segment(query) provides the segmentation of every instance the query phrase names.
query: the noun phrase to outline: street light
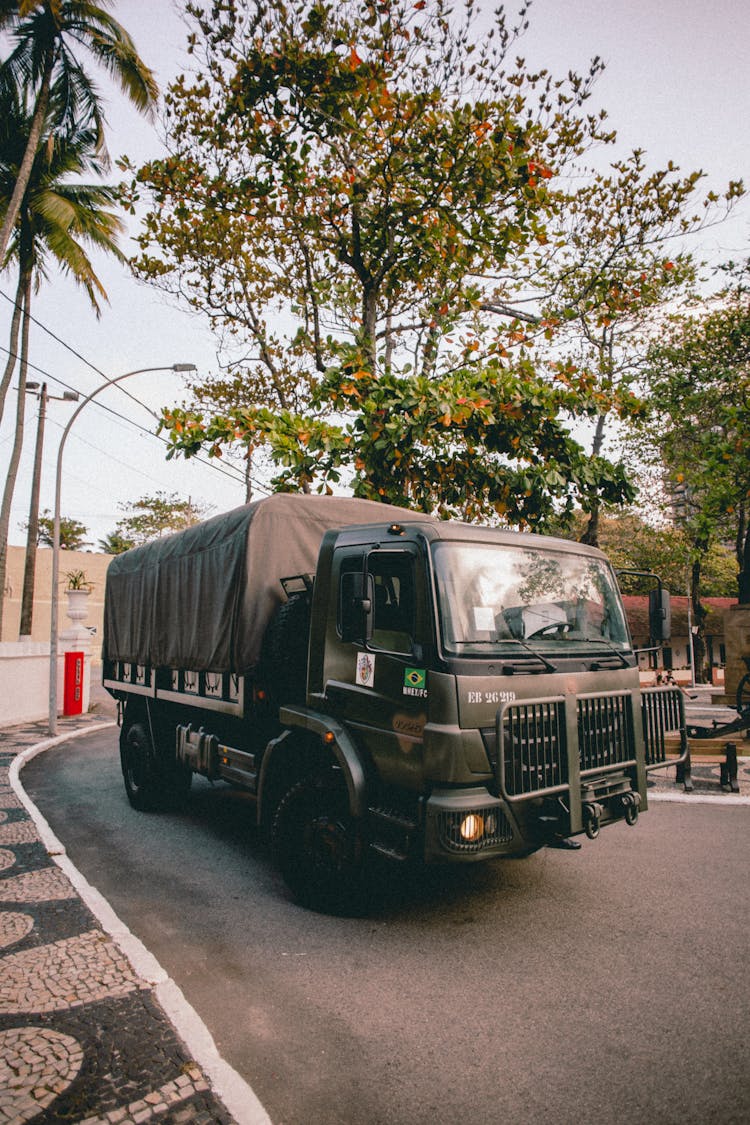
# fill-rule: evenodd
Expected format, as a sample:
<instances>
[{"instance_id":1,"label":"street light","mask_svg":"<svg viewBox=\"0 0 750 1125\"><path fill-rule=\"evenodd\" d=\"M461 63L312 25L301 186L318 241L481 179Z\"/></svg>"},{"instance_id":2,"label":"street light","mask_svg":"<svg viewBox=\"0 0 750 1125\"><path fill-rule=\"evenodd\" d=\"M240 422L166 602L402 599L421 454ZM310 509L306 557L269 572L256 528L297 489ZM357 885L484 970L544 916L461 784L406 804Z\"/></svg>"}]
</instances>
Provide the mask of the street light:
<instances>
[{"instance_id":1,"label":"street light","mask_svg":"<svg viewBox=\"0 0 750 1125\"><path fill-rule=\"evenodd\" d=\"M48 729L49 733L52 737L57 734L57 668L58 646L58 614L59 598L58 594L60 537L60 502L62 471L62 460L66 440L73 424L85 406L107 388L138 374L165 371L183 373L196 371L195 365L187 363L177 363L172 365L152 367L134 370L109 379L85 397L70 418L62 434L58 451L56 472L53 540L51 606L50 639L49 698Z\"/></svg>"},{"instance_id":2,"label":"street light","mask_svg":"<svg viewBox=\"0 0 750 1125\"><path fill-rule=\"evenodd\" d=\"M78 401L80 396L76 391L65 391L61 396L49 395L46 383L26 382L25 392L34 395L39 399L37 430L28 523L19 635L20 640L31 636L32 628L35 570L38 531L40 486L46 409L48 401Z\"/></svg>"}]
</instances>

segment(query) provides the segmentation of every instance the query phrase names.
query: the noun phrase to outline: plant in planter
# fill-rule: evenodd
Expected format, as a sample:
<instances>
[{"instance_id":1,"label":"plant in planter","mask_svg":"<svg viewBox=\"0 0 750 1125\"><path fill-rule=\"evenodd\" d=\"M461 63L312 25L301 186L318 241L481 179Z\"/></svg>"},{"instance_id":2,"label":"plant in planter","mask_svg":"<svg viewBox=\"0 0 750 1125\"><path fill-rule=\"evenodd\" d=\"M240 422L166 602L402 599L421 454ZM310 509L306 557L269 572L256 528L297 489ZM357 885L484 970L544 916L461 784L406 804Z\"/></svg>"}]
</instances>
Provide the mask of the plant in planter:
<instances>
[{"instance_id":1,"label":"plant in planter","mask_svg":"<svg viewBox=\"0 0 750 1125\"><path fill-rule=\"evenodd\" d=\"M88 593L92 590L93 583L87 579L85 571L81 570L66 572L67 585L65 590L72 591L83 591Z\"/></svg>"}]
</instances>

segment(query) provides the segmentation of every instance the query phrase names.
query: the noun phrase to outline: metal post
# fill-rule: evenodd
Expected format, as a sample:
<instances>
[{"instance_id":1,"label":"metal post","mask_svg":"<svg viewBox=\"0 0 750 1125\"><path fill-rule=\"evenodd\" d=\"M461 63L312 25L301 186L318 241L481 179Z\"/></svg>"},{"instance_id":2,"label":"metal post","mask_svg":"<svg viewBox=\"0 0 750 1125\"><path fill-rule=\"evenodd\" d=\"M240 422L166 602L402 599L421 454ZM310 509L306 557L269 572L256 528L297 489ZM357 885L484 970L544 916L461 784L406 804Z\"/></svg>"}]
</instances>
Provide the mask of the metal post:
<instances>
[{"instance_id":1,"label":"metal post","mask_svg":"<svg viewBox=\"0 0 750 1125\"><path fill-rule=\"evenodd\" d=\"M737 748L735 743L727 741L725 744L725 760L720 767L720 783L723 790L739 793L738 769L737 754Z\"/></svg>"},{"instance_id":2,"label":"metal post","mask_svg":"<svg viewBox=\"0 0 750 1125\"><path fill-rule=\"evenodd\" d=\"M33 598L38 529L40 482L45 420L47 401L47 385L45 381L41 387L39 394L39 404L37 430L28 523L19 636L23 638L31 635L33 611Z\"/></svg>"},{"instance_id":3,"label":"metal post","mask_svg":"<svg viewBox=\"0 0 750 1125\"><path fill-rule=\"evenodd\" d=\"M696 688L696 678L695 661L693 641L692 618L692 598L690 569L688 569L687 576L687 618L688 628L689 656L691 675L691 687Z\"/></svg>"},{"instance_id":4,"label":"metal post","mask_svg":"<svg viewBox=\"0 0 750 1125\"><path fill-rule=\"evenodd\" d=\"M137 369L109 379L84 398L69 420L63 432L58 450L56 470L53 533L52 580L51 601L48 733L52 736L57 735L57 675L59 596L58 592L60 540L60 502L62 471L62 460L66 440L72 426L84 407L108 387L138 374L162 371L184 372L196 370L195 365L185 363Z\"/></svg>"}]
</instances>

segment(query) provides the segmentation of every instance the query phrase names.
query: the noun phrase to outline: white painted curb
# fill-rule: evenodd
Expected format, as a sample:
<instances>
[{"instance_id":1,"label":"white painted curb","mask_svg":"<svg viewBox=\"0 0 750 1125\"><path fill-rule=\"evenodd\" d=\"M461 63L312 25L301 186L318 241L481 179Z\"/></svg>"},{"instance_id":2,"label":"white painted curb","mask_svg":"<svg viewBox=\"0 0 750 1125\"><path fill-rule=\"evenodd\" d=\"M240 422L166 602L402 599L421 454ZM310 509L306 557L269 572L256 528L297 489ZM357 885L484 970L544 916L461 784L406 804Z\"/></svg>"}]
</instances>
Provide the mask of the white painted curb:
<instances>
[{"instance_id":1,"label":"white painted curb","mask_svg":"<svg viewBox=\"0 0 750 1125\"><path fill-rule=\"evenodd\" d=\"M156 959L120 919L98 890L91 885L69 859L64 846L54 834L49 824L29 798L20 782L20 772L26 763L44 751L84 734L91 734L115 725L112 721L85 726L29 747L14 758L9 769L10 784L34 823L43 844L53 860L68 878L81 898L132 965L139 977L153 987L155 996L193 1057L211 1082L212 1088L239 1125L273 1125L264 1108L249 1084L220 1056L211 1033L174 980L170 978Z\"/></svg>"},{"instance_id":2,"label":"white painted curb","mask_svg":"<svg viewBox=\"0 0 750 1125\"><path fill-rule=\"evenodd\" d=\"M750 797L733 794L712 794L691 792L673 793L648 791L648 798L649 805L653 802L691 804L729 805L750 807Z\"/></svg>"}]
</instances>

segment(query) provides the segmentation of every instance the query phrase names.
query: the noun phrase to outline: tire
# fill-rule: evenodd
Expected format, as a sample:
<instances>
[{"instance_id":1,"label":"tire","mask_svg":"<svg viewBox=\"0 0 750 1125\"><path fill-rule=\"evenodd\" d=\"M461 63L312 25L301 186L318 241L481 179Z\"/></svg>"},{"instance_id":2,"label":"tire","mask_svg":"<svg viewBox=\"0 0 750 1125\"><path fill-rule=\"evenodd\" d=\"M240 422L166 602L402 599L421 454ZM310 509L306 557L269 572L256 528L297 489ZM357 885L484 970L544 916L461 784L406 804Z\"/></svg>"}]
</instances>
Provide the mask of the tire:
<instances>
[{"instance_id":1,"label":"tire","mask_svg":"<svg viewBox=\"0 0 750 1125\"><path fill-rule=\"evenodd\" d=\"M301 704L306 703L308 646L310 623L310 598L306 592L293 595L280 606L268 627L261 661L265 676L267 688L272 698L282 703Z\"/></svg>"},{"instance_id":2,"label":"tire","mask_svg":"<svg viewBox=\"0 0 750 1125\"><path fill-rule=\"evenodd\" d=\"M364 858L365 848L361 833L349 810L348 797L345 787L333 778L308 777L300 780L288 790L278 806L272 828L272 848L275 860L288 887L298 902L307 908L331 914L361 914L365 908L367 896Z\"/></svg>"},{"instance_id":3,"label":"tire","mask_svg":"<svg viewBox=\"0 0 750 1125\"><path fill-rule=\"evenodd\" d=\"M140 811L148 811L164 808L173 808L186 798L192 782L192 771L188 768L170 760L155 747L152 740L147 717L140 712L136 718L128 719L127 714L120 736L120 754L121 766L127 797L132 807Z\"/></svg>"},{"instance_id":4,"label":"tire","mask_svg":"<svg viewBox=\"0 0 750 1125\"><path fill-rule=\"evenodd\" d=\"M736 700L736 709L741 712L750 710L750 672L743 676L738 685Z\"/></svg>"}]
</instances>

